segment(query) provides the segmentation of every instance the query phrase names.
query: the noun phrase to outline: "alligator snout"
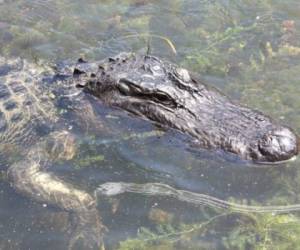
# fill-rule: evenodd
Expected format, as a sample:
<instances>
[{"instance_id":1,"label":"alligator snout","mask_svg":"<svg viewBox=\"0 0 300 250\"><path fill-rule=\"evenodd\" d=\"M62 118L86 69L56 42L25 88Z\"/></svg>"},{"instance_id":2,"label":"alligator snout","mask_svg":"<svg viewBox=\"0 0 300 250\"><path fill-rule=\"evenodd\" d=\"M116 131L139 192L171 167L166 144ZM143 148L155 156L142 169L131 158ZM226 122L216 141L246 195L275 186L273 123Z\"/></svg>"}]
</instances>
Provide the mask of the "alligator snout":
<instances>
[{"instance_id":1,"label":"alligator snout","mask_svg":"<svg viewBox=\"0 0 300 250\"><path fill-rule=\"evenodd\" d=\"M258 144L258 148L262 156L262 161L271 162L278 162L282 161L287 160L298 154L298 138L290 129L286 128L279 128L267 133L260 139Z\"/></svg>"}]
</instances>

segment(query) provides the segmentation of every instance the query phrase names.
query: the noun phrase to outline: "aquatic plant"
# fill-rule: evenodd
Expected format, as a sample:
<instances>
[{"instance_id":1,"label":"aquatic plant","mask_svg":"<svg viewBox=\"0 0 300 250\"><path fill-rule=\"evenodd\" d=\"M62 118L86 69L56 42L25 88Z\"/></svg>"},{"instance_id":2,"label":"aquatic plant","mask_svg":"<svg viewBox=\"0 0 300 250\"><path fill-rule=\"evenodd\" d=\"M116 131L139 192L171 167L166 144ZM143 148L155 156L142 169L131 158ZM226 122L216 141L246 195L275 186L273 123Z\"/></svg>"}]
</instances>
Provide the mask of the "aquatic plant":
<instances>
[{"instance_id":1,"label":"aquatic plant","mask_svg":"<svg viewBox=\"0 0 300 250\"><path fill-rule=\"evenodd\" d=\"M211 238L221 234L222 240L217 247L224 249L255 249L259 250L276 249L295 249L299 246L300 240L299 234L300 232L300 219L293 215L255 214L230 213L221 214L214 216L206 221L199 223L192 224L166 225L157 225L155 229L139 228L136 238L131 238L121 242L118 250L149 249L178 249L178 245L183 249L201 249L201 239L205 242L204 237L210 235ZM227 226L224 228L224 221L227 221ZM203 249L207 249L203 243Z\"/></svg>"},{"instance_id":2,"label":"aquatic plant","mask_svg":"<svg viewBox=\"0 0 300 250\"><path fill-rule=\"evenodd\" d=\"M262 215L257 215L247 214L245 215L241 215L241 222L230 230L226 237L223 238L223 245L228 249L248 249L246 248L255 249L266 249L264 250L271 249L297 249L299 245L300 241L299 232L300 234L300 222L299 218L295 216L290 214L282 215L266 214Z\"/></svg>"},{"instance_id":3,"label":"aquatic plant","mask_svg":"<svg viewBox=\"0 0 300 250\"><path fill-rule=\"evenodd\" d=\"M82 138L78 141L77 145L79 154L76 154L75 158L73 159L75 168L80 169L85 167L98 166L103 166L103 162L105 161L105 156L100 153L99 147L107 146L113 144L131 140L141 140L149 138L163 135L163 132L158 130L152 130L154 131L149 131L138 133L125 133L121 135L114 139L104 139L100 138L95 135L90 135L86 138Z\"/></svg>"}]
</instances>

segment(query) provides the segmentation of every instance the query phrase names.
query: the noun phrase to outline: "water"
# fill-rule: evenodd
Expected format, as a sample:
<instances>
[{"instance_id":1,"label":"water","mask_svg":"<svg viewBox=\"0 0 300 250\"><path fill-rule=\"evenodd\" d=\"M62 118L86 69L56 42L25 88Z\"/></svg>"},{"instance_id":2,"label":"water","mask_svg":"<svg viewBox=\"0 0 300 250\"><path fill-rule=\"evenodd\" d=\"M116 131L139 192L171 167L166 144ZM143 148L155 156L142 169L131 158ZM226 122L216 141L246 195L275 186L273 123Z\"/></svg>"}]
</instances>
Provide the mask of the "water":
<instances>
[{"instance_id":1,"label":"water","mask_svg":"<svg viewBox=\"0 0 300 250\"><path fill-rule=\"evenodd\" d=\"M155 1L145 0L110 1L101 0L77 1L34 0L18 1L0 0L0 54L8 58L21 57L30 61L57 62L64 60L75 60L80 57L93 60L116 54L121 51L150 52L165 58L196 72L209 83L243 104L258 109L291 127L300 135L299 93L300 63L300 3L295 0L280 1L216 0ZM160 182L178 188L215 196L222 199L241 203L261 205L285 205L299 203L299 159L275 168L260 168L241 162L221 153L192 149L188 138L173 131L162 131L149 123L115 110L109 110L96 102L98 122L103 125L100 132L92 130L84 135L78 133L80 152L72 163L54 165L51 171L80 187L93 191L101 184L108 181L120 181L141 183L150 182ZM274 215L242 214L202 207L196 207L170 198L148 197L137 194L124 194L111 199L103 199L99 206L104 223L109 229L105 237L107 249L274 249L298 249L300 223L298 214ZM0 207L0 249L65 249L67 244L68 214L54 207L45 206L16 193L6 181L5 166L1 166Z\"/></svg>"}]
</instances>

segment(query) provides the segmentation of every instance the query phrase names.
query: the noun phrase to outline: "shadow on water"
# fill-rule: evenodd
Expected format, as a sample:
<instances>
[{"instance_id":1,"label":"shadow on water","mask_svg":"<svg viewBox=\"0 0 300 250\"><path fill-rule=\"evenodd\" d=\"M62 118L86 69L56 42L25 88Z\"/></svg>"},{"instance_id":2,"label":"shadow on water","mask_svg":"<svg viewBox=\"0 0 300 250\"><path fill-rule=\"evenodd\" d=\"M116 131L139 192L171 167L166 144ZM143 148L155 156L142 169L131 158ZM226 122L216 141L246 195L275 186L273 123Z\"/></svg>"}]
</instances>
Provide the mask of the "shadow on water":
<instances>
[{"instance_id":1,"label":"shadow on water","mask_svg":"<svg viewBox=\"0 0 300 250\"><path fill-rule=\"evenodd\" d=\"M262 111L292 127L300 134L299 92L300 20L300 6L297 0L279 1L250 1L244 0L228 1L196 0L172 1L131 0L123 1L67 1L45 0L21 1L0 0L0 54L8 58L21 57L30 61L59 62L83 57L92 60L116 54L121 51L150 52L172 61L198 73L205 79L235 100ZM175 188L201 193L242 204L269 205L283 205L299 203L299 159L274 168L260 168L251 163L242 162L222 153L194 148L188 137L173 131L167 131L116 110L110 110L95 101L96 118L103 125L101 130L90 130L84 133L76 128L77 121L67 117L78 140L79 153L73 161L60 162L49 170L82 188L93 192L101 183L122 181L135 183L158 182L168 184ZM298 215L292 213L278 216L241 214L204 207L197 207L171 198L157 197L146 197L140 194L125 194L112 198L103 198L98 207L109 230L105 238L107 249L201 249L236 249L271 249L277 244L284 249L296 249L299 238L300 223ZM2 152L1 157L0 213L0 249L67 249L68 214L54 207L32 201L17 194L7 182L5 170L15 155L7 155ZM273 234L282 233L282 237L287 237L284 226L290 226L294 231L290 233L289 243ZM176 46L176 56L168 43L158 37L165 37ZM59 112L66 115L62 106Z\"/></svg>"}]
</instances>

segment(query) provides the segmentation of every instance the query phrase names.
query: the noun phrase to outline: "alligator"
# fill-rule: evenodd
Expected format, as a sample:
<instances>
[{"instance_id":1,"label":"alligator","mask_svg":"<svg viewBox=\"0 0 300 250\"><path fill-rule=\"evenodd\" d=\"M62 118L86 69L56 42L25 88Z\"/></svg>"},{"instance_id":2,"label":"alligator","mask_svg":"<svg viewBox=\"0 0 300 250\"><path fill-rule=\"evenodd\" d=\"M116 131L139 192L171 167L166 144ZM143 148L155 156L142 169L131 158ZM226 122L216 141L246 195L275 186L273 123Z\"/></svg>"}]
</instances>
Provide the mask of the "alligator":
<instances>
[{"instance_id":1,"label":"alligator","mask_svg":"<svg viewBox=\"0 0 300 250\"><path fill-rule=\"evenodd\" d=\"M75 67L74 76L74 81L87 92L98 97L107 105L118 107L145 119L150 120L161 126L175 129L194 138L199 146L209 149L222 150L236 155L241 159L254 161L256 163L280 163L292 158L298 154L299 142L298 138L290 128L281 125L262 113L240 105L231 101L219 91L206 85L196 76L185 69L150 55L136 55L132 53L122 53L114 57L109 58L98 64L95 71L95 64L92 68L84 61Z\"/></svg>"},{"instance_id":2,"label":"alligator","mask_svg":"<svg viewBox=\"0 0 300 250\"><path fill-rule=\"evenodd\" d=\"M70 250L79 245L83 245L83 249L99 249L104 246L102 237L105 231L97 206L96 195L84 190L60 178L48 169L60 160L72 160L76 152L76 136L69 128L69 120L58 111L59 100L67 97L72 107L81 107L72 111L78 119L78 124L98 124L93 116L91 100L96 98L106 105L120 108L164 127L176 129L196 139L201 147L233 153L243 159L258 162L280 162L290 159L298 153L297 137L291 129L280 125L261 113L235 104L219 92L206 86L188 71L150 55L136 55L132 53L122 53L116 56L90 63L80 58L76 64L62 64L55 68L28 62L21 59L6 59L0 57L0 158L2 166L8 165L7 176L12 186L19 192L37 201L54 205L70 213L75 224L72 228L69 246Z\"/></svg>"}]
</instances>

